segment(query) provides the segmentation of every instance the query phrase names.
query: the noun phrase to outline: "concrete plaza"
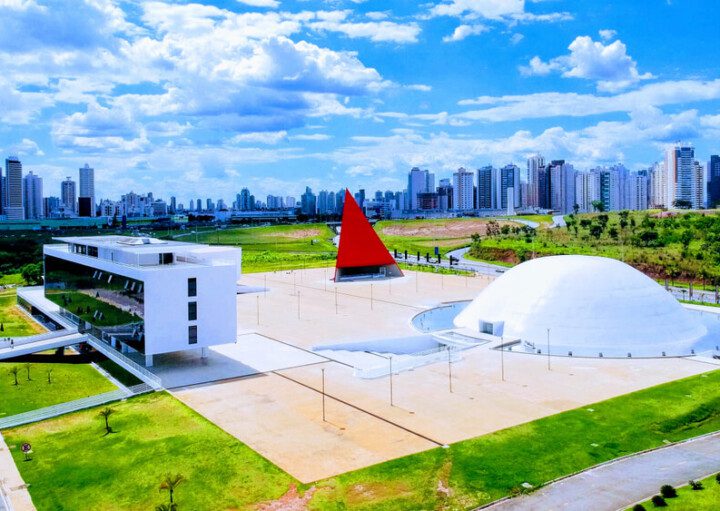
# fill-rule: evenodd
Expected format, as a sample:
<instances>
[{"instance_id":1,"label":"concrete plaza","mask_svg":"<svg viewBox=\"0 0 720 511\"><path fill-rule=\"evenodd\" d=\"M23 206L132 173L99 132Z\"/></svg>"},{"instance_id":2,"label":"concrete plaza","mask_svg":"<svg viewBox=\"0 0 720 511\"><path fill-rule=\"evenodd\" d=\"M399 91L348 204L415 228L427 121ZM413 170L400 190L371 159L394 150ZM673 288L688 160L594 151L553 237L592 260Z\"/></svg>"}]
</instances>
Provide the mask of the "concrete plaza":
<instances>
[{"instance_id":1,"label":"concrete plaza","mask_svg":"<svg viewBox=\"0 0 720 511\"><path fill-rule=\"evenodd\" d=\"M416 452L473 437L647 387L717 368L700 359L591 359L542 356L494 351L492 342L462 352L462 359L451 364L441 362L373 380L357 378L347 358L314 358L304 350L320 344L409 337L418 334L411 325L412 316L444 302L473 299L493 277L471 277L405 272L405 277L396 280L334 284L332 268L244 275L240 283L265 289L259 292L237 295L239 330L251 329L275 343L261 343L264 358L273 359L273 347L290 346L302 353L301 363L269 366L266 372L217 383L177 389L174 395L300 480L309 482ZM325 417L323 421L323 374L325 393Z\"/></svg>"}]
</instances>

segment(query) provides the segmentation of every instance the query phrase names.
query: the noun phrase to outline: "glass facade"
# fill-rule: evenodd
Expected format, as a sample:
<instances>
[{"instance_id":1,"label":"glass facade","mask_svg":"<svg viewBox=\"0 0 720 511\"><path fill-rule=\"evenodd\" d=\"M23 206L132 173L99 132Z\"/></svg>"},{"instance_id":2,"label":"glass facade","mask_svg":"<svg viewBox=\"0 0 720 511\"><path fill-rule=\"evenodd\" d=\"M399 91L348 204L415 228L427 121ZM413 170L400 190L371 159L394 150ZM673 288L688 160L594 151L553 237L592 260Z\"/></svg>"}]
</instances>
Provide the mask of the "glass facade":
<instances>
[{"instance_id":1,"label":"glass facade","mask_svg":"<svg viewBox=\"0 0 720 511\"><path fill-rule=\"evenodd\" d=\"M47 255L45 255L45 297L57 304L84 329L89 330L97 337L108 340L108 336L114 336L141 352L144 352L144 330L143 326L144 308L144 282Z\"/></svg>"}]
</instances>

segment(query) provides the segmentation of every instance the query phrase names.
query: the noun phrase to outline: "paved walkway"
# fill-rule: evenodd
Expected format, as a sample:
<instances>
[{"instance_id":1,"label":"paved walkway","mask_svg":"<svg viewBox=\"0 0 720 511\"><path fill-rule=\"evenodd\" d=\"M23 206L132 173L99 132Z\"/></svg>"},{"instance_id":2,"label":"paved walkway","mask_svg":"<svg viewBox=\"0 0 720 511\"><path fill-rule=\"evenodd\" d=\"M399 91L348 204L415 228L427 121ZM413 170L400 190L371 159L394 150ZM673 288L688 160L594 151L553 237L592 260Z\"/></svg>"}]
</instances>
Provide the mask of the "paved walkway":
<instances>
[{"instance_id":1,"label":"paved walkway","mask_svg":"<svg viewBox=\"0 0 720 511\"><path fill-rule=\"evenodd\" d=\"M36 511L31 498L23 480L14 462L4 438L0 434L0 490L9 501L10 507L9 509L13 511ZM8 509L3 502L2 496L0 496L0 510Z\"/></svg>"},{"instance_id":2,"label":"paved walkway","mask_svg":"<svg viewBox=\"0 0 720 511\"><path fill-rule=\"evenodd\" d=\"M663 484L678 486L686 484L691 479L699 479L720 470L720 432L672 445L646 453L625 458L593 468L545 487L531 494L500 502L485 509L499 511L573 510L614 511L626 508L657 493Z\"/></svg>"}]
</instances>

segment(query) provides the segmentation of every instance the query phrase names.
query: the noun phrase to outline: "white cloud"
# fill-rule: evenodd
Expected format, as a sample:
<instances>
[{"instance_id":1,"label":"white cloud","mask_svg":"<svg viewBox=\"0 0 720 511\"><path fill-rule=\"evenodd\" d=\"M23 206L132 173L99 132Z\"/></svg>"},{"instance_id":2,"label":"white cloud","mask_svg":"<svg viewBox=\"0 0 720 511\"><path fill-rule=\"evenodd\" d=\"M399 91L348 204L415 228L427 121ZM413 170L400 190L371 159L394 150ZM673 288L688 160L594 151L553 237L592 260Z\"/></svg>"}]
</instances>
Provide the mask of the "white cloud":
<instances>
[{"instance_id":1,"label":"white cloud","mask_svg":"<svg viewBox=\"0 0 720 511\"><path fill-rule=\"evenodd\" d=\"M240 143L260 143L269 145L273 145L283 141L287 140L287 132L283 130L282 131L272 132L255 132L238 134L231 138L230 142L235 144Z\"/></svg>"},{"instance_id":2,"label":"white cloud","mask_svg":"<svg viewBox=\"0 0 720 511\"><path fill-rule=\"evenodd\" d=\"M319 133L315 133L313 134L302 134L294 135L289 137L290 140L307 141L323 141L331 139L332 137L331 135Z\"/></svg>"},{"instance_id":3,"label":"white cloud","mask_svg":"<svg viewBox=\"0 0 720 511\"><path fill-rule=\"evenodd\" d=\"M516 33L511 36L510 40L511 44L516 45L520 43L524 38L524 35L520 33Z\"/></svg>"},{"instance_id":4,"label":"white cloud","mask_svg":"<svg viewBox=\"0 0 720 511\"><path fill-rule=\"evenodd\" d=\"M483 108L459 113L453 116L464 120L498 122L526 119L560 117L580 117L618 112L631 112L649 107L654 107L720 99L720 78L712 81L701 81L691 80L662 82L648 84L636 90L608 96L604 95L550 92L523 95L483 96L472 99L461 100L458 104L462 106L487 106Z\"/></svg>"},{"instance_id":5,"label":"white cloud","mask_svg":"<svg viewBox=\"0 0 720 511\"><path fill-rule=\"evenodd\" d=\"M410 84L405 86L406 89L424 92L430 92L432 89L432 87L428 85L424 84Z\"/></svg>"},{"instance_id":6,"label":"white cloud","mask_svg":"<svg viewBox=\"0 0 720 511\"><path fill-rule=\"evenodd\" d=\"M325 31L342 33L351 38L367 38L375 42L416 43L421 30L419 25L414 22L403 24L385 20L377 21L354 22L347 19L351 11L322 11L317 13L318 20L308 23L308 27L317 31Z\"/></svg>"},{"instance_id":7,"label":"white cloud","mask_svg":"<svg viewBox=\"0 0 720 511\"><path fill-rule=\"evenodd\" d=\"M545 62L538 57L533 57L527 66L520 66L521 73L527 76L538 75L546 75L555 71L561 72L563 77L581 78L596 81L599 90L612 92L626 88L637 83L642 80L653 78L652 74L648 73L640 74L637 68L637 63L628 55L626 45L620 39L606 45L599 41L595 43L590 36L578 36L569 46L570 54L563 56L557 57Z\"/></svg>"},{"instance_id":8,"label":"white cloud","mask_svg":"<svg viewBox=\"0 0 720 511\"><path fill-rule=\"evenodd\" d=\"M277 8L281 3L277 0L236 0L241 3L249 6L258 7Z\"/></svg>"},{"instance_id":9,"label":"white cloud","mask_svg":"<svg viewBox=\"0 0 720 511\"><path fill-rule=\"evenodd\" d=\"M430 10L430 16L444 16L477 18L496 19L500 19L513 15L524 13L524 0L450 0L434 5Z\"/></svg>"},{"instance_id":10,"label":"white cloud","mask_svg":"<svg viewBox=\"0 0 720 511\"><path fill-rule=\"evenodd\" d=\"M18 143L12 144L9 151L11 154L21 156L25 155L38 156L42 156L45 154L40 148L38 144L34 141L28 138L24 138Z\"/></svg>"},{"instance_id":11,"label":"white cloud","mask_svg":"<svg viewBox=\"0 0 720 511\"><path fill-rule=\"evenodd\" d=\"M598 32L600 36L604 41L608 41L614 39L617 34L618 33L614 30L610 29L602 29L598 31Z\"/></svg>"},{"instance_id":12,"label":"white cloud","mask_svg":"<svg viewBox=\"0 0 720 511\"><path fill-rule=\"evenodd\" d=\"M476 24L470 25L463 24L456 27L454 31L451 35L443 37L443 42L455 42L460 41L471 35L478 35L488 31L490 29L484 25L480 24Z\"/></svg>"}]
</instances>

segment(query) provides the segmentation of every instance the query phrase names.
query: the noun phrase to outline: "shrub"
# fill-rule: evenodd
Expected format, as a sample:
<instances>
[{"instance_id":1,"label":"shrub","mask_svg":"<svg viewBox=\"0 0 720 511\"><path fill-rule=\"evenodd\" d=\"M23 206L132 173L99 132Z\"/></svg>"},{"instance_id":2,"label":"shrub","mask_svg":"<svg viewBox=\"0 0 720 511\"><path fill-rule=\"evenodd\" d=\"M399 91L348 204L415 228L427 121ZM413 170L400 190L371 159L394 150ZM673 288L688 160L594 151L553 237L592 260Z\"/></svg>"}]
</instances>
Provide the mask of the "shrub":
<instances>
[{"instance_id":1,"label":"shrub","mask_svg":"<svg viewBox=\"0 0 720 511\"><path fill-rule=\"evenodd\" d=\"M641 504L637 504L632 507L633 511L646 511L646 508Z\"/></svg>"},{"instance_id":2,"label":"shrub","mask_svg":"<svg viewBox=\"0 0 720 511\"><path fill-rule=\"evenodd\" d=\"M720 484L720 473L718 473L717 475L716 473L715 479L718 484Z\"/></svg>"},{"instance_id":3,"label":"shrub","mask_svg":"<svg viewBox=\"0 0 720 511\"><path fill-rule=\"evenodd\" d=\"M677 497L677 492L675 488L671 485L663 485L660 489L660 494L665 498L673 498Z\"/></svg>"},{"instance_id":4,"label":"shrub","mask_svg":"<svg viewBox=\"0 0 720 511\"><path fill-rule=\"evenodd\" d=\"M652 502L655 507L664 507L668 506L664 498L660 495L654 495L651 500Z\"/></svg>"},{"instance_id":5,"label":"shrub","mask_svg":"<svg viewBox=\"0 0 720 511\"><path fill-rule=\"evenodd\" d=\"M703 489L703 485L702 482L693 480L690 480L689 483L688 483L692 490L701 490Z\"/></svg>"}]
</instances>

